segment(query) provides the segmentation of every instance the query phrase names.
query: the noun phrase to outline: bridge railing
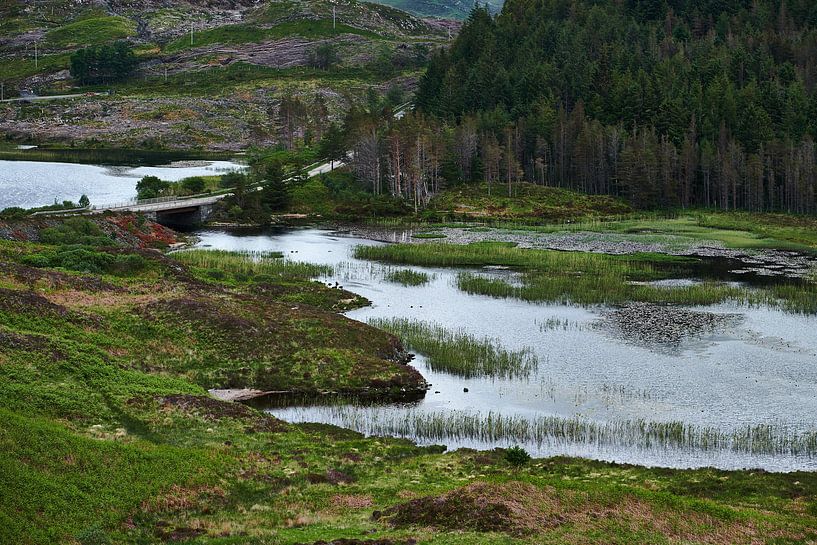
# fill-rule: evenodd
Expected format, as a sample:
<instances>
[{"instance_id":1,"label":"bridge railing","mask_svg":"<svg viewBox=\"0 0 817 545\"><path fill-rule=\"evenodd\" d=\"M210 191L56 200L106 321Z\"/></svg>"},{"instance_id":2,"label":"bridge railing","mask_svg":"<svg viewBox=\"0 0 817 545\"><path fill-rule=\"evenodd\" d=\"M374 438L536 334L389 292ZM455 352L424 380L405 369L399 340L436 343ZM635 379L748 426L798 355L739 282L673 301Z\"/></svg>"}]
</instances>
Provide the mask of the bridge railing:
<instances>
[{"instance_id":1,"label":"bridge railing","mask_svg":"<svg viewBox=\"0 0 817 545\"><path fill-rule=\"evenodd\" d=\"M112 203L103 205L91 205L90 210L106 210L122 208L127 208L155 204L192 201L198 199L221 196L227 194L225 193L213 192L215 193L209 193L186 196L171 196L159 197L148 199L133 199L116 203Z\"/></svg>"}]
</instances>

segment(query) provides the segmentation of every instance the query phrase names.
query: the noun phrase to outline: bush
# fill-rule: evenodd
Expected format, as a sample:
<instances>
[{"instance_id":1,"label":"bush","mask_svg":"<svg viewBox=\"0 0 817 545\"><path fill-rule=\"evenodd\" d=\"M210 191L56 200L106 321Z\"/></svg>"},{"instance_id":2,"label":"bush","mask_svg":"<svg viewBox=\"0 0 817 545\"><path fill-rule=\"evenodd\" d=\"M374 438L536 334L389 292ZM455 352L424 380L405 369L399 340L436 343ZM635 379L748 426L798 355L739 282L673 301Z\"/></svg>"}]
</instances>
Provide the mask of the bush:
<instances>
[{"instance_id":1,"label":"bush","mask_svg":"<svg viewBox=\"0 0 817 545\"><path fill-rule=\"evenodd\" d=\"M505 450L505 460L514 467L520 467L531 461L531 456L526 450L519 446L513 446Z\"/></svg>"},{"instance_id":2,"label":"bush","mask_svg":"<svg viewBox=\"0 0 817 545\"><path fill-rule=\"evenodd\" d=\"M150 199L159 197L162 192L170 187L169 182L164 181L155 176L145 176L136 184L137 196L138 199Z\"/></svg>"},{"instance_id":3,"label":"bush","mask_svg":"<svg viewBox=\"0 0 817 545\"><path fill-rule=\"evenodd\" d=\"M79 246L68 246L51 251L24 256L22 260L26 265L39 268L60 268L72 271L96 274L111 274L119 276L129 276L148 268L150 261L137 254L129 254L115 255L105 252L101 252L91 247Z\"/></svg>"},{"instance_id":4,"label":"bush","mask_svg":"<svg viewBox=\"0 0 817 545\"><path fill-rule=\"evenodd\" d=\"M47 244L62 245L70 245L103 246L112 244L113 240L102 231L97 224L87 219L78 217L76 218L68 218L58 226L44 229L39 232L40 241Z\"/></svg>"},{"instance_id":5,"label":"bush","mask_svg":"<svg viewBox=\"0 0 817 545\"><path fill-rule=\"evenodd\" d=\"M150 262L142 256L135 254L117 255L111 264L109 264L106 271L114 275L123 276L132 275L146 269Z\"/></svg>"},{"instance_id":6,"label":"bush","mask_svg":"<svg viewBox=\"0 0 817 545\"><path fill-rule=\"evenodd\" d=\"M185 178L181 183L181 184L184 189L193 193L200 193L204 191L206 184L204 179L195 175L194 177Z\"/></svg>"},{"instance_id":7,"label":"bush","mask_svg":"<svg viewBox=\"0 0 817 545\"><path fill-rule=\"evenodd\" d=\"M28 212L24 209L19 207L9 207L0 211L0 219L12 220L15 219L20 219L26 216Z\"/></svg>"},{"instance_id":8,"label":"bush","mask_svg":"<svg viewBox=\"0 0 817 545\"><path fill-rule=\"evenodd\" d=\"M239 172L229 172L223 175L222 175L219 181L219 186L222 188L230 188L235 187L241 184L247 184L247 175Z\"/></svg>"}]
</instances>

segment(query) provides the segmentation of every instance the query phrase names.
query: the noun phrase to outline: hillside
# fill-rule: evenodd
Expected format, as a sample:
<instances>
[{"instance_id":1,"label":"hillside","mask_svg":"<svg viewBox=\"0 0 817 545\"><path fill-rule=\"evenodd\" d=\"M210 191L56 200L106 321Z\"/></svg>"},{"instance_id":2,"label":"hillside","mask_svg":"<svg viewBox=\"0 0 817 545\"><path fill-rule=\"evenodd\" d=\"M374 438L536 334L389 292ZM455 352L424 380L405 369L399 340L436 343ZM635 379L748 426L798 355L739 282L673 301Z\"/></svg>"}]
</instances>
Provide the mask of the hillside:
<instances>
[{"instance_id":1,"label":"hillside","mask_svg":"<svg viewBox=\"0 0 817 545\"><path fill-rule=\"evenodd\" d=\"M378 0L378 3L394 7L419 16L447 18L460 20L465 19L476 4L477 3L465 0ZM501 9L503 4L502 0L491 0L486 2L480 2L478 4L487 6L492 13L498 13Z\"/></svg>"},{"instance_id":2,"label":"hillside","mask_svg":"<svg viewBox=\"0 0 817 545\"><path fill-rule=\"evenodd\" d=\"M280 116L291 126L291 112L281 112L282 101L298 111L296 134L320 134L330 119L337 119L352 103L364 101L371 92L380 97L391 91L392 100L401 100L413 86L429 52L448 39L448 25L435 21L427 21L389 7L357 1L289 0L281 2L180 2L170 7L160 1L95 3L52 1L34 3L7 1L3 4L0 46L0 74L7 98L26 88L42 95L112 90L114 96L0 106L0 131L13 139L139 147L187 147L232 149L280 143ZM113 43L125 39L134 49L138 63L130 80L80 88L68 71L71 53L82 47Z\"/></svg>"},{"instance_id":3,"label":"hillside","mask_svg":"<svg viewBox=\"0 0 817 545\"><path fill-rule=\"evenodd\" d=\"M692 206L809 212L817 211L817 156L813 142L817 136L817 91L813 60L817 49L817 5L804 0L782 2L738 0L716 1L621 2L509 0L495 20L484 9L473 12L449 53L435 56L421 85L417 105L440 119L457 119L465 132L479 134L482 142L472 151L486 171L503 180L522 178L591 192L623 195L642 208Z\"/></svg>"}]
</instances>

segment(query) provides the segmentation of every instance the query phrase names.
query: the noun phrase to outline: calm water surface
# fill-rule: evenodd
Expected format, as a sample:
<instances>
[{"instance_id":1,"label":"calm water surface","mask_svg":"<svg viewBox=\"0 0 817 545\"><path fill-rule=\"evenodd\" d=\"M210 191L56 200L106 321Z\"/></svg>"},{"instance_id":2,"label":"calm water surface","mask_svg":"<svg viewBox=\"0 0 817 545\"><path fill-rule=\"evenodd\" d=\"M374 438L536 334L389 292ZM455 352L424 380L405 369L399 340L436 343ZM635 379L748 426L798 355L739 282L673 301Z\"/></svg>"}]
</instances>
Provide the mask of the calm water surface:
<instances>
[{"instance_id":1,"label":"calm water surface","mask_svg":"<svg viewBox=\"0 0 817 545\"><path fill-rule=\"evenodd\" d=\"M77 202L83 193L88 196L92 204L102 205L128 201L136 196L136 184L143 176L152 175L168 181L177 181L190 176L216 175L244 167L232 161L197 161L194 166L145 166L139 167L117 166L99 166L71 163L0 160L0 209L13 206L28 208L48 205L66 200Z\"/></svg>"},{"instance_id":2,"label":"calm water surface","mask_svg":"<svg viewBox=\"0 0 817 545\"><path fill-rule=\"evenodd\" d=\"M412 363L433 386L424 399L416 403L384 405L302 405L268 409L287 421L316 421L337 424L367 433L405 436L421 443L487 449L519 443L538 456L562 454L641 464L674 467L716 466L722 468L760 467L774 471L817 468L817 365L817 318L765 308L750 308L729 304L694 309L732 316L727 326L674 346L653 346L612 333L603 324L609 308L530 303L465 294L456 288L457 269L406 267L431 274L433 280L425 286L407 287L382 280L387 267L351 257L354 246L382 244L313 228L260 234L232 234L222 231L199 231L200 247L232 250L281 251L292 259L334 265L334 274L322 280L338 283L372 301L372 306L347 313L349 317L363 321L373 318L407 318L433 322L477 336L495 338L505 349L533 349L541 361L537 372L526 379L462 378L429 369L421 356ZM652 424L682 423L684 439L664 441L660 432L650 431ZM467 422L471 430L504 425L503 433L467 432L454 422ZM712 437L717 434L734 439L716 444ZM508 271L487 271L483 274L509 275Z\"/></svg>"}]
</instances>

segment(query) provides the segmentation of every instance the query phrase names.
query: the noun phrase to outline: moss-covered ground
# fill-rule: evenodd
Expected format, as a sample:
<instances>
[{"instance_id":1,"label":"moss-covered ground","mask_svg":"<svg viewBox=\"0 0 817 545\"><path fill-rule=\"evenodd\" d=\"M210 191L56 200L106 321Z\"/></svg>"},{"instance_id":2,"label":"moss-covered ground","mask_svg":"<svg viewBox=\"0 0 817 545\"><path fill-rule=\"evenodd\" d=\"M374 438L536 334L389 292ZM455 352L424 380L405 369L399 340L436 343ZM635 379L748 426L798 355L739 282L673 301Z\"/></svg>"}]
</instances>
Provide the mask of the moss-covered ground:
<instances>
[{"instance_id":1,"label":"moss-covered ground","mask_svg":"<svg viewBox=\"0 0 817 545\"><path fill-rule=\"evenodd\" d=\"M309 391L400 387L418 380L407 367L387 359L396 349L394 337L340 316L336 311L364 303L351 294L310 281L299 266L224 255L209 260L197 255L177 258L104 241L98 231L73 225L40 238L40 242L2 242L0 253L0 543L28 544L183 543L216 544L375 543L379 544L708 543L807 543L817 541L817 475L651 469L564 458L534 460L514 467L501 451L443 453L441 448L420 448L401 440L371 438L323 425L289 425L250 407L208 397L207 388L231 385Z\"/></svg>"}]
</instances>

